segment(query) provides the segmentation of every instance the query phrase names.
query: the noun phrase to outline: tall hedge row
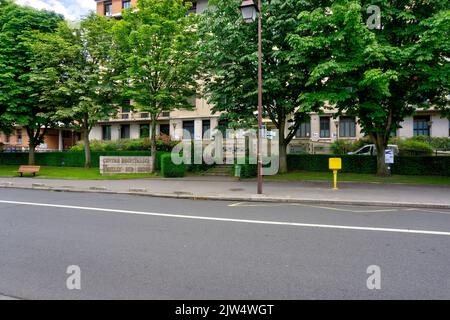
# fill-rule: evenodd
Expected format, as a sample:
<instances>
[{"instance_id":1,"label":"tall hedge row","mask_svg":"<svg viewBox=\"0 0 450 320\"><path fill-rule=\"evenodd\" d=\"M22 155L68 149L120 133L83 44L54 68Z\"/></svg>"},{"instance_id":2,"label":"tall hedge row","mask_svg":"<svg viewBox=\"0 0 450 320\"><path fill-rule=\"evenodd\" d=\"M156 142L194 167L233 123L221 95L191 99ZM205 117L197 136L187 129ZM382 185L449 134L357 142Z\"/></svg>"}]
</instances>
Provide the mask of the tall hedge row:
<instances>
[{"instance_id":1,"label":"tall hedge row","mask_svg":"<svg viewBox=\"0 0 450 320\"><path fill-rule=\"evenodd\" d=\"M320 171L324 172L329 171L328 164L328 159L332 157L340 157L342 160L343 168L341 172L352 173L367 173L372 174L376 173L376 157L355 155L342 155L338 156L330 155L288 155L288 167L289 171L299 170L310 171ZM450 176L450 157L422 156L396 156L395 163L391 166L393 174L406 175L423 175Z\"/></svg>"},{"instance_id":2,"label":"tall hedge row","mask_svg":"<svg viewBox=\"0 0 450 320\"><path fill-rule=\"evenodd\" d=\"M49 166L72 167L84 167L85 163L85 157L84 152L49 152L45 153L35 153L35 161L36 165ZM103 151L99 152L91 152L92 167L99 167L100 156L149 156L152 154L148 151ZM28 153L0 153L0 164L7 165L26 165L28 162ZM155 169L160 170L160 156L166 152L157 152L156 159Z\"/></svg>"}]
</instances>

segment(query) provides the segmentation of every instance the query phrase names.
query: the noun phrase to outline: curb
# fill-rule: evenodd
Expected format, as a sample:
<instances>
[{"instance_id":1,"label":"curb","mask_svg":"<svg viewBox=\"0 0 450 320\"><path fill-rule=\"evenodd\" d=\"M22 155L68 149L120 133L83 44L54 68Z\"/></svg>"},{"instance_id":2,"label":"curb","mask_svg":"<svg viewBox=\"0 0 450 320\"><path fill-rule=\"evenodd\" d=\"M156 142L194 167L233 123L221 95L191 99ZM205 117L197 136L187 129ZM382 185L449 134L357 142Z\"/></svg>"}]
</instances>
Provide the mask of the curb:
<instances>
[{"instance_id":1,"label":"curb","mask_svg":"<svg viewBox=\"0 0 450 320\"><path fill-rule=\"evenodd\" d=\"M346 205L369 206L395 207L404 208L446 209L450 211L450 204L424 203L401 202L387 201L372 201L350 200L334 200L322 199L300 198L289 198L262 196L255 195L253 196L241 196L213 195L211 196L203 195L168 193L157 193L136 189L128 191L113 191L106 188L99 188L79 189L72 187L53 187L45 185L19 186L15 186L11 184L3 184L0 188L37 190L61 192L93 193L106 194L115 194L126 195L143 196L159 198L169 198L174 199L197 200L224 201L256 202L277 203L317 204L324 205Z\"/></svg>"}]
</instances>

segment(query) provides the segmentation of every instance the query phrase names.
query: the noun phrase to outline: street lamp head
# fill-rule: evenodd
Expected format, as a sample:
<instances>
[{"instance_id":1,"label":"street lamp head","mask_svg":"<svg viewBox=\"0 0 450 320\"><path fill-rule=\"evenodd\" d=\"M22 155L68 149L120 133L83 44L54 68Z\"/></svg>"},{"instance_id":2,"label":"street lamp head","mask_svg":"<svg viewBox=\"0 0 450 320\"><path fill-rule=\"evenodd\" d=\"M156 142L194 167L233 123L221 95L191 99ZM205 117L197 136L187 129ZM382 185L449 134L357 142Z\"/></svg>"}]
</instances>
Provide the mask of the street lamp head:
<instances>
[{"instance_id":1,"label":"street lamp head","mask_svg":"<svg viewBox=\"0 0 450 320\"><path fill-rule=\"evenodd\" d=\"M240 7L244 21L247 23L251 23L255 21L257 16L258 11L258 7L257 6L254 2L253 0L244 0L241 5Z\"/></svg>"}]
</instances>

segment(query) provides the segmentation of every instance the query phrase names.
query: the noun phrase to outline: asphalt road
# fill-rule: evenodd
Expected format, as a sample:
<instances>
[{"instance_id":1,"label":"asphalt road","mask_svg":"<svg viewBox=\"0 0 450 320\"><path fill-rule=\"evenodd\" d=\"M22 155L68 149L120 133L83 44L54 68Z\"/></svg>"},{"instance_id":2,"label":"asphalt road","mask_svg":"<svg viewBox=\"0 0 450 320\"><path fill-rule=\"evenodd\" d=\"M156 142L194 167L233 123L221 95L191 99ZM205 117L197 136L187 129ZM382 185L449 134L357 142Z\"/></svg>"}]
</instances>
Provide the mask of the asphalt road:
<instances>
[{"instance_id":1,"label":"asphalt road","mask_svg":"<svg viewBox=\"0 0 450 320\"><path fill-rule=\"evenodd\" d=\"M180 200L143 197L6 189L0 189L0 299L14 297L26 299L450 299L450 211L396 208L332 206L317 206L286 204ZM80 290L67 288L67 268L74 265L81 269ZM381 288L369 290L367 286L367 267L379 266Z\"/></svg>"}]
</instances>

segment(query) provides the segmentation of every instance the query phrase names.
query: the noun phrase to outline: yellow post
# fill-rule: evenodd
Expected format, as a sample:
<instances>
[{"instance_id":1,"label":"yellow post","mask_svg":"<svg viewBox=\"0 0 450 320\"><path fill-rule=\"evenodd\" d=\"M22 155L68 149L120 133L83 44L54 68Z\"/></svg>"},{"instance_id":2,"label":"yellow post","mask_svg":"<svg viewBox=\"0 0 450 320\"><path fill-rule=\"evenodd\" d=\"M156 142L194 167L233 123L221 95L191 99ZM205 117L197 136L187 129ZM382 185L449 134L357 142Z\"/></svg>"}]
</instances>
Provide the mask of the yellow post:
<instances>
[{"instance_id":1,"label":"yellow post","mask_svg":"<svg viewBox=\"0 0 450 320\"><path fill-rule=\"evenodd\" d=\"M340 158L330 158L329 161L329 169L333 171L333 189L335 190L339 189L337 187L337 178L338 170L341 170L342 168L342 159Z\"/></svg>"},{"instance_id":2,"label":"yellow post","mask_svg":"<svg viewBox=\"0 0 450 320\"><path fill-rule=\"evenodd\" d=\"M333 186L334 185L333 189L335 190L339 189L337 187L337 175L338 171L337 170L333 170L334 182Z\"/></svg>"}]
</instances>

